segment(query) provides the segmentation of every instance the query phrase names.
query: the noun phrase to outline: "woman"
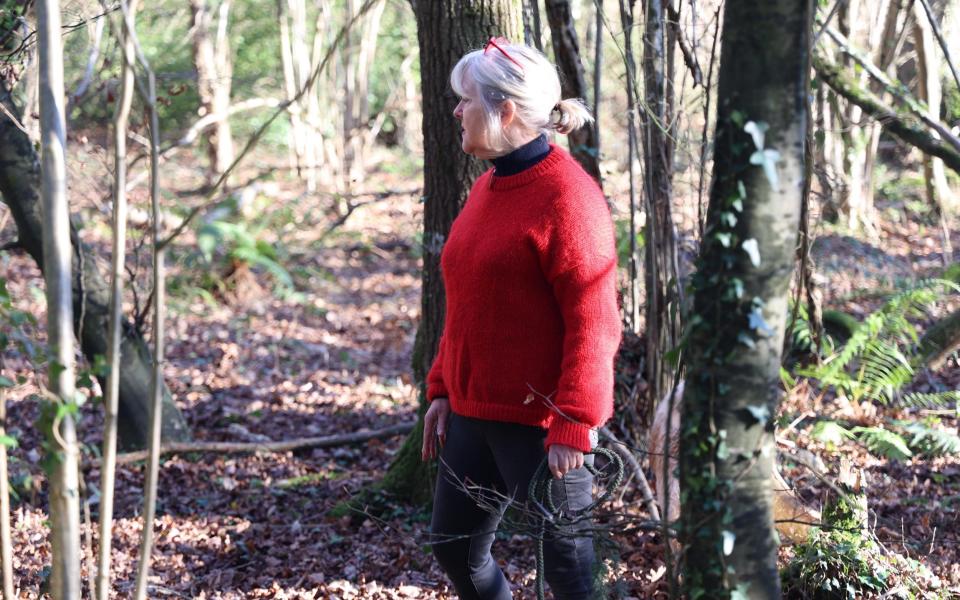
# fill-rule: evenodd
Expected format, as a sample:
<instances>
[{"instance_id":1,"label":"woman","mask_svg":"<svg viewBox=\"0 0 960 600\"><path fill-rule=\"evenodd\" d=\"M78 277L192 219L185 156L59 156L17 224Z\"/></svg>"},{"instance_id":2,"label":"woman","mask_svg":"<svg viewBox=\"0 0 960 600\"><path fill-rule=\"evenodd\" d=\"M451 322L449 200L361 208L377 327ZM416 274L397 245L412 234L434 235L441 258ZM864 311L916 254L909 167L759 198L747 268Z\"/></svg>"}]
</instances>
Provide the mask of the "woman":
<instances>
[{"instance_id":1,"label":"woman","mask_svg":"<svg viewBox=\"0 0 960 600\"><path fill-rule=\"evenodd\" d=\"M549 461L554 497L564 510L575 511L591 502L592 478L583 463L595 440L594 430L612 414L613 359L620 340L620 321L615 292L616 256L611 217L599 187L568 153L546 140L553 131L566 134L592 119L580 100L561 100L557 71L538 50L492 38L485 48L465 55L452 70L451 83L460 100L453 114L460 123L463 152L492 161L494 167L476 180L463 210L454 223L441 258L447 300L445 325L437 356L429 374L422 455L425 461L436 456L439 440L441 465L436 488L432 521L433 551L462 599L511 599L508 583L489 553L507 496L524 503L530 479L546 455ZM545 540L545 576L556 598L588 598L592 592L593 543L589 535L550 537ZM496 490L498 494L468 492L466 488Z\"/></svg>"}]
</instances>

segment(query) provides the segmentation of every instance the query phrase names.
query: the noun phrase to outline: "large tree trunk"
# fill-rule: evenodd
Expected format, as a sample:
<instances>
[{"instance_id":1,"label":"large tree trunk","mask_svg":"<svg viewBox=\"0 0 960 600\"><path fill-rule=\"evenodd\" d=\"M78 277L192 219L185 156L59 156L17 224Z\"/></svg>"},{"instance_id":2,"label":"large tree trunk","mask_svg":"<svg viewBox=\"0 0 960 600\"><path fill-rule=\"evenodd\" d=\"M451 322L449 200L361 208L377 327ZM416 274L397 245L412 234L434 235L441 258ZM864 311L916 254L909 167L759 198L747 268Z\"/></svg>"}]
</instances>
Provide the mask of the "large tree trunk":
<instances>
[{"instance_id":1,"label":"large tree trunk","mask_svg":"<svg viewBox=\"0 0 960 600\"><path fill-rule=\"evenodd\" d=\"M587 85L580 56L579 43L569 0L545 0L545 7L550 27L555 60L561 76L562 97L567 98L579 98L587 101ZM571 153L583 167L598 183L602 184L599 167L599 152L597 132L597 122L592 122L579 129L571 132L568 140Z\"/></svg>"},{"instance_id":2,"label":"large tree trunk","mask_svg":"<svg viewBox=\"0 0 960 600\"><path fill-rule=\"evenodd\" d=\"M413 5L417 21L420 52L424 146L424 218L421 320L413 352L413 371L421 392L421 400L425 398L425 379L436 353L443 327L445 311L445 295L440 268L440 255L453 221L463 206L472 183L485 169L484 164L460 151L459 129L452 114L455 104L449 90L449 75L454 65L466 52L482 46L490 36L501 36L516 40L522 33L521 6L519 0L420 0ZM415 503L427 503L432 496L431 470L420 459L422 440L422 419L407 439L381 483L383 489Z\"/></svg>"},{"instance_id":3,"label":"large tree trunk","mask_svg":"<svg viewBox=\"0 0 960 600\"><path fill-rule=\"evenodd\" d=\"M666 24L667 12L665 3L660 0L646 0L642 64L646 107L641 112L641 138L644 151L645 171L646 226L645 263L646 371L652 399L662 398L673 383L673 368L663 358L676 344L680 330L677 292L682 288L672 211L673 130L672 103L673 88L672 49L674 37L668 34ZM648 422L652 419L654 402L649 402L650 413L644 415Z\"/></svg>"},{"instance_id":4,"label":"large tree trunk","mask_svg":"<svg viewBox=\"0 0 960 600\"><path fill-rule=\"evenodd\" d=\"M724 19L713 181L703 246L694 280L694 307L687 346L689 379L684 397L680 463L682 498L682 540L687 544L683 584L689 597L725 598L736 588L743 598L780 598L770 476L776 455L773 433L779 398L778 376L805 174L804 161L812 7L810 0L771 0L761 3L744 0L727 0Z\"/></svg>"},{"instance_id":5,"label":"large tree trunk","mask_svg":"<svg viewBox=\"0 0 960 600\"><path fill-rule=\"evenodd\" d=\"M73 411L69 408L76 405L74 339L72 330L73 306L71 299L71 245L66 183L66 126L64 112L63 64L60 8L58 0L40 0L37 4L37 25L39 44L41 156L42 161L43 257L47 304L48 387L50 397L46 398L48 414L44 421L50 450L49 507L52 564L50 582L51 597L55 600L79 598L81 589L80 570L80 535L78 449Z\"/></svg>"},{"instance_id":6,"label":"large tree trunk","mask_svg":"<svg viewBox=\"0 0 960 600\"><path fill-rule=\"evenodd\" d=\"M208 159L208 180L212 182L230 166L234 157L231 129L228 117L230 102L232 71L232 63L227 28L230 0L223 0L220 5L215 38L211 30L213 20L207 0L190 0L193 23L192 29L193 57L198 78L197 89L200 99L200 115L214 114L219 117L205 141Z\"/></svg>"},{"instance_id":7,"label":"large tree trunk","mask_svg":"<svg viewBox=\"0 0 960 600\"><path fill-rule=\"evenodd\" d=\"M28 137L7 117L0 115L0 194L12 213L18 229L18 243L39 265L43 265L43 211L40 201L40 166L38 157ZM141 335L129 323L124 322L121 355L118 427L121 445L126 448L141 448L145 446L149 430L151 355ZM74 329L80 341L83 353L92 364L96 356L106 356L108 343L109 287L97 267L95 258L79 241L72 228L70 235L73 244L73 272L72 287L74 311ZM169 394L165 389L163 434L166 441L182 441L189 438L189 429ZM0 89L1 101L12 114L18 114L6 90Z\"/></svg>"}]
</instances>

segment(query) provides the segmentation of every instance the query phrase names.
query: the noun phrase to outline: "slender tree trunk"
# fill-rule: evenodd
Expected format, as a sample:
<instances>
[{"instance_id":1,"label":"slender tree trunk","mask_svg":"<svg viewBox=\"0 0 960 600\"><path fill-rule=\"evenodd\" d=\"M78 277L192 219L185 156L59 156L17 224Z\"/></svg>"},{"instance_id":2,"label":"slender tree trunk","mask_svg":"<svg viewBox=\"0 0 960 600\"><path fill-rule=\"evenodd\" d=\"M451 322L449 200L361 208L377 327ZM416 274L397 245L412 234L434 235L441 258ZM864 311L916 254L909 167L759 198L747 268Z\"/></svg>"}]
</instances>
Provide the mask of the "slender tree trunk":
<instances>
[{"instance_id":1,"label":"slender tree trunk","mask_svg":"<svg viewBox=\"0 0 960 600\"><path fill-rule=\"evenodd\" d=\"M190 0L193 21L192 30L193 57L198 79L197 88L200 99L200 115L204 116L208 114L217 115L218 119L205 140L208 161L208 181L213 182L226 170L233 161L234 156L231 130L228 117L230 100L232 65L230 57L229 39L226 34L230 4L230 0L223 0L220 5L216 33L212 32L213 18L207 0Z\"/></svg>"},{"instance_id":2,"label":"slender tree trunk","mask_svg":"<svg viewBox=\"0 0 960 600\"><path fill-rule=\"evenodd\" d=\"M636 214L637 210L635 179L635 165L638 149L636 118L637 105L639 100L636 81L636 68L633 49L632 34L634 24L633 2L629 0L619 0L621 23L624 39L624 58L626 73L628 140L629 217L629 246L630 250L629 265L629 299L625 303L626 321L631 330L638 331L640 310L639 306L637 232Z\"/></svg>"},{"instance_id":3,"label":"slender tree trunk","mask_svg":"<svg viewBox=\"0 0 960 600\"><path fill-rule=\"evenodd\" d=\"M18 243L43 269L43 214L40 199L41 184L39 159L29 137L17 128L10 119L0 113L0 193L4 202L11 210L18 229ZM70 234L73 245L73 302L74 328L84 354L92 364L97 357L106 357L108 349L109 286L100 273L94 258L72 230ZM121 355L118 428L121 445L126 448L145 448L149 429L149 390L151 355L140 333L126 319L122 325L123 334ZM163 433L165 441L186 441L190 430L168 392L165 388ZM19 112L10 100L9 91L0 86L0 101L14 116ZM101 379L101 385L106 390L108 381Z\"/></svg>"},{"instance_id":4,"label":"slender tree trunk","mask_svg":"<svg viewBox=\"0 0 960 600\"><path fill-rule=\"evenodd\" d=\"M458 131L453 115L454 103L449 93L449 75L456 62L468 51L481 47L490 36L501 36L517 40L522 31L521 5L519 0L420 0L415 5L420 53L424 148L424 216L421 320L414 346L412 367L423 399L425 395L425 378L434 359L443 327L446 303L440 268L440 255L453 221L463 206L473 180L485 170L483 163L461 152ZM427 503L432 496L430 468L419 460L422 441L422 418L407 439L381 483L385 490L416 503Z\"/></svg>"},{"instance_id":5,"label":"slender tree trunk","mask_svg":"<svg viewBox=\"0 0 960 600\"><path fill-rule=\"evenodd\" d=\"M843 131L843 172L845 183L840 189L844 194L840 199L838 211L851 229L863 228L874 233L874 164L882 127L880 123L865 119L861 107L851 103L845 103L845 109L834 111L839 120L837 128ZM851 41L869 52L873 63L885 72L892 64L902 42L907 13L904 9L906 0L881 0L877 3L864 0L851 0L840 9L840 29ZM871 85L868 73L860 73L860 85L865 87Z\"/></svg>"},{"instance_id":6,"label":"slender tree trunk","mask_svg":"<svg viewBox=\"0 0 960 600\"><path fill-rule=\"evenodd\" d=\"M79 598L81 593L80 564L81 553L80 539L78 449L73 412L75 405L73 310L71 287L71 245L66 183L66 128L65 124L61 16L58 0L38 0L37 5L37 26L39 37L41 154L44 237L43 247L47 305L47 332L48 338L50 411L47 434L52 450L52 466L49 478L49 513L51 521L52 568L50 582L51 597L55 600Z\"/></svg>"},{"instance_id":7,"label":"slender tree trunk","mask_svg":"<svg viewBox=\"0 0 960 600\"><path fill-rule=\"evenodd\" d=\"M595 121L595 125L594 129L597 154L597 160L599 161L601 144L600 131L600 112L601 98L602 94L601 89L603 70L603 26L604 18L601 1L595 7L595 36L593 84L593 114Z\"/></svg>"},{"instance_id":8,"label":"slender tree trunk","mask_svg":"<svg viewBox=\"0 0 960 600\"><path fill-rule=\"evenodd\" d=\"M347 49L345 58L350 66L348 73L350 77L348 103L344 105L345 127L343 138L345 162L344 166L345 188L363 183L365 175L365 159L368 149L364 142L368 138L364 134L370 121L368 96L369 92L369 75L375 55L380 24L387 3L382 1L375 4L362 19L358 38L359 44ZM350 15L357 11L351 5Z\"/></svg>"},{"instance_id":9,"label":"slender tree trunk","mask_svg":"<svg viewBox=\"0 0 960 600\"><path fill-rule=\"evenodd\" d=\"M566 98L581 98L586 102L588 94L584 70L580 57L579 44L571 8L570 0L545 0L545 9L550 27L555 60L560 73L562 96ZM569 134L569 145L571 153L582 166L598 183L602 184L599 168L599 156L597 132L597 123L593 122Z\"/></svg>"},{"instance_id":10,"label":"slender tree trunk","mask_svg":"<svg viewBox=\"0 0 960 600\"><path fill-rule=\"evenodd\" d=\"M646 323L646 370L651 398L662 398L673 385L673 368L664 362L664 357L676 344L680 327L677 289L682 285L675 258L677 254L672 211L673 129L672 103L673 85L669 57L672 44L672 36L668 36L666 26L667 10L662 0L647 0L643 41L642 69L644 78L645 110L641 111L641 137L643 145L645 166L646 231L645 257ZM652 401L646 419L652 420Z\"/></svg>"},{"instance_id":11,"label":"slender tree trunk","mask_svg":"<svg viewBox=\"0 0 960 600\"><path fill-rule=\"evenodd\" d=\"M7 446L3 439L6 435L6 390L0 384L0 567L2 567L2 600L15 600L13 578L13 561L12 540L10 518L10 498L7 455Z\"/></svg>"},{"instance_id":12,"label":"slender tree trunk","mask_svg":"<svg viewBox=\"0 0 960 600\"><path fill-rule=\"evenodd\" d=\"M135 596L137 600L145 600L147 596L147 581L153 544L153 531L157 494L163 406L163 370L165 339L165 270L160 217L159 154L160 139L155 76L141 57L141 62L147 72L148 84L148 94L147 103L150 115L151 151L151 191L153 232L153 287L155 291L153 333L153 352L154 360L151 378L151 415L148 464L146 468L143 519L143 527ZM132 32L133 25L132 18L128 17L128 26Z\"/></svg>"},{"instance_id":13,"label":"slender tree trunk","mask_svg":"<svg viewBox=\"0 0 960 600\"><path fill-rule=\"evenodd\" d=\"M777 382L788 301L788 292L802 203L812 7L810 0L772 0L760 3L743 0L726 0L720 72L713 186L702 250L694 280L694 309L686 348L689 374L684 400L680 463L683 541L686 545L684 587L688 597L726 598L736 589L740 598L780 598L770 476L776 453L773 435L779 395Z\"/></svg>"},{"instance_id":14,"label":"slender tree trunk","mask_svg":"<svg viewBox=\"0 0 960 600\"><path fill-rule=\"evenodd\" d=\"M918 1L914 3L914 23L913 38L916 55L918 86L918 99L926 105L930 119L939 120L942 95L940 76L940 63L932 26L922 3ZM923 168L927 199L939 218L943 248L943 265L952 264L952 248L949 223L949 206L953 205L952 193L947 182L943 161L935 157L924 155Z\"/></svg>"},{"instance_id":15,"label":"slender tree trunk","mask_svg":"<svg viewBox=\"0 0 960 600\"><path fill-rule=\"evenodd\" d=\"M126 245L127 200L126 195L126 147L127 127L134 91L134 47L132 37L122 33L121 92L114 119L114 144L115 148L113 201L113 238L111 264L111 279L108 340L108 358L109 370L104 400L103 463L101 471L101 487L98 567L96 575L96 592L98 600L107 600L110 592L110 574L112 539L112 527L117 449L117 416L119 404L122 318L122 298ZM133 0L129 8L131 15L136 15L137 0Z\"/></svg>"}]
</instances>

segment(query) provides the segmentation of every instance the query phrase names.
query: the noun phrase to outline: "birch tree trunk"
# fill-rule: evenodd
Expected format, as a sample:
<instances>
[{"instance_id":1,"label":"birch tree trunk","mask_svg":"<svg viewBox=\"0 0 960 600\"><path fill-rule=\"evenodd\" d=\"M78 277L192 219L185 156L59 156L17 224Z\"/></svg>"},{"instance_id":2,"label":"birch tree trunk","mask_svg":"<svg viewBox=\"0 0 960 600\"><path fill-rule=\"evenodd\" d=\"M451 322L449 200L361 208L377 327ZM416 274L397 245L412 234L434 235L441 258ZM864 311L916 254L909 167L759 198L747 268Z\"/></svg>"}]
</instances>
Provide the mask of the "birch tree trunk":
<instances>
[{"instance_id":1,"label":"birch tree trunk","mask_svg":"<svg viewBox=\"0 0 960 600\"><path fill-rule=\"evenodd\" d=\"M913 39L916 56L918 87L918 99L926 105L929 117L934 120L939 120L942 95L940 76L940 60L932 26L929 19L936 16L927 14L920 1L914 3L914 20ZM923 168L926 195L931 207L937 212L941 228L941 237L943 245L943 263L948 266L952 261L952 246L950 238L949 216L949 207L955 203L952 192L947 182L943 160L924 154L923 161Z\"/></svg>"},{"instance_id":2,"label":"birch tree trunk","mask_svg":"<svg viewBox=\"0 0 960 600\"><path fill-rule=\"evenodd\" d=\"M521 0L419 0L415 5L420 53L424 148L424 215L421 323L415 340L412 363L415 378L421 391L421 408L425 399L425 379L436 353L445 317L445 295L440 268L440 255L453 221L463 206L472 183L485 169L483 163L460 151L459 127L452 115L455 103L449 92L449 75L456 62L468 51L481 47L492 34L518 40L522 33ZM423 504L429 502L433 488L429 466L421 461L422 419L408 437L381 483L382 488L412 502Z\"/></svg>"},{"instance_id":3,"label":"birch tree trunk","mask_svg":"<svg viewBox=\"0 0 960 600\"><path fill-rule=\"evenodd\" d=\"M723 29L713 181L703 245L693 282L694 306L686 349L689 374L684 398L680 462L682 497L682 540L686 545L683 586L688 597L727 598L735 589L739 598L772 599L780 596L770 474L775 462L774 421L779 400L778 375L804 185L804 151L809 83L812 6L810 0L771 0L762 3L727 0Z\"/></svg>"},{"instance_id":4,"label":"birch tree trunk","mask_svg":"<svg viewBox=\"0 0 960 600\"><path fill-rule=\"evenodd\" d=\"M555 61L559 70L563 98L579 98L587 102L587 85L575 25L569 0L545 0L545 9L550 27ZM570 133L568 141L571 154L598 183L602 185L599 167L599 154L596 121Z\"/></svg>"},{"instance_id":5,"label":"birch tree trunk","mask_svg":"<svg viewBox=\"0 0 960 600\"><path fill-rule=\"evenodd\" d=\"M208 181L213 182L230 166L234 157L232 137L228 116L230 105L232 66L227 28L231 0L222 0L218 10L215 35L212 31L213 18L207 0L189 0L193 19L192 32L193 58L198 77L197 88L200 99L200 116L213 115L219 116L211 132L207 134L205 142L208 159Z\"/></svg>"},{"instance_id":6,"label":"birch tree trunk","mask_svg":"<svg viewBox=\"0 0 960 600\"><path fill-rule=\"evenodd\" d=\"M50 583L51 597L55 600L79 598L81 591L80 568L80 534L78 448L73 414L75 406L73 311L71 284L71 246L69 215L66 191L66 127L65 123L61 18L59 0L38 0L37 5L37 27L39 36L41 161L44 220L43 253L47 303L47 328L49 355L49 375L48 390L52 397L47 434L53 450L53 466L49 475L49 512L51 520L52 565Z\"/></svg>"},{"instance_id":7,"label":"birch tree trunk","mask_svg":"<svg viewBox=\"0 0 960 600\"><path fill-rule=\"evenodd\" d=\"M126 149L127 127L134 91L134 44L130 35L122 33L121 49L124 55L121 66L121 92L114 119L114 147L113 232L111 266L111 281L107 356L109 368L104 400L103 463L101 470L101 486L98 567L96 575L96 592L98 600L107 600L109 596L112 541L112 527L117 449L117 419L120 383L123 285L126 245L127 202L126 193ZM133 0L129 8L131 15L136 15L137 0Z\"/></svg>"}]
</instances>

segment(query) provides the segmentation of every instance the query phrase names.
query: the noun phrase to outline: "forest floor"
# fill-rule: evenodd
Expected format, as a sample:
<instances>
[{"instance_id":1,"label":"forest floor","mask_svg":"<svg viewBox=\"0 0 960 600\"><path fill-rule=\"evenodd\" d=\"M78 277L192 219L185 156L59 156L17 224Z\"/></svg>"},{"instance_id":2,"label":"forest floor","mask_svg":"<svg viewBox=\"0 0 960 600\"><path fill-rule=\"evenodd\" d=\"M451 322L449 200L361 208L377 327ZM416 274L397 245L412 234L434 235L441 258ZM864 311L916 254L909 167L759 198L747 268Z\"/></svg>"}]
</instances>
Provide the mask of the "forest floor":
<instances>
[{"instance_id":1,"label":"forest floor","mask_svg":"<svg viewBox=\"0 0 960 600\"><path fill-rule=\"evenodd\" d=\"M380 198L365 195L346 221L324 235L333 222L331 195L299 193L284 174L260 180L216 213L272 247L292 282L285 286L261 268L248 270L229 258L231 243L220 241L212 262L205 262L192 230L174 244L170 261L166 380L197 441L275 441L379 428L416 419L417 402L409 361L419 318L419 230L422 214L415 166L384 162L361 189L402 192ZM424 508L395 504L386 516L329 517L329 510L381 477L404 440L399 436L360 444L273 454L204 454L167 456L161 462L150 597L164 598L449 598L452 591L428 550L425 533L429 518ZM960 589L960 457L895 461L876 458L850 440L828 449L809 435L818 416L852 419L850 406L827 396L795 390L783 403L792 426L779 434L784 443L813 453L833 476L842 456L865 472L871 527L884 546L925 563L947 588ZM936 227L919 225L902 204L883 200L877 238L870 240L818 226L814 254L825 305L862 318L883 302L874 291L943 272ZM3 355L4 375L23 375L27 381L7 393L9 431L20 440L12 451L11 478L18 497L12 508L15 582L21 598L40 598L50 559L40 440L36 430L38 373L21 355ZM620 529L609 535L618 548L608 575L625 598L662 597L668 585L660 535ZM109 256L108 183L103 152L90 143L78 153L84 161L71 166L73 211L84 224L81 236L102 257ZM119 467L113 549L115 597L131 596L142 506L143 462ZM16 305L41 319L36 335L43 340L43 282L38 268L23 253L0 253L0 269ZM533 598L534 544L524 536L504 531L493 551L519 598ZM148 294L149 249L136 250L147 230L134 214L129 248L141 303ZM784 474L812 506L821 503L826 489L807 469L785 464ZM101 411L94 401L83 406L78 432L89 456L101 443ZM916 389L960 389L960 367L955 356L940 371L920 373ZM98 469L83 472L94 526L85 525L84 578L90 573L90 537L96 547ZM164 175L185 206L202 201L186 188L198 184L193 170L170 163ZM631 482L607 509L645 519L639 494ZM879 407L856 411L858 422L868 423L915 414L902 408ZM0 206L0 245L15 239L14 226ZM141 212L148 204L142 191L135 191L131 202ZM957 429L956 411L943 416L944 425ZM128 312L142 309L128 293Z\"/></svg>"}]
</instances>

